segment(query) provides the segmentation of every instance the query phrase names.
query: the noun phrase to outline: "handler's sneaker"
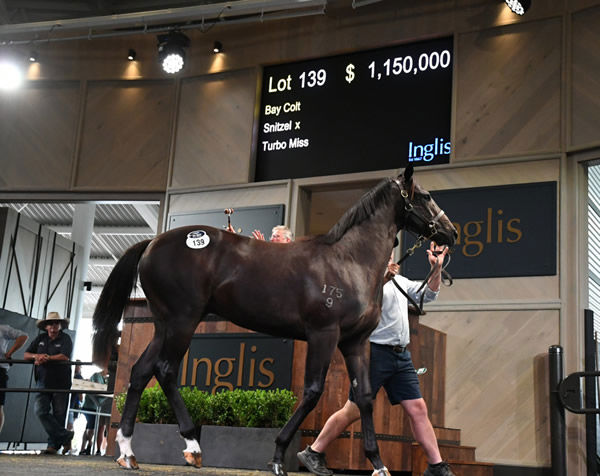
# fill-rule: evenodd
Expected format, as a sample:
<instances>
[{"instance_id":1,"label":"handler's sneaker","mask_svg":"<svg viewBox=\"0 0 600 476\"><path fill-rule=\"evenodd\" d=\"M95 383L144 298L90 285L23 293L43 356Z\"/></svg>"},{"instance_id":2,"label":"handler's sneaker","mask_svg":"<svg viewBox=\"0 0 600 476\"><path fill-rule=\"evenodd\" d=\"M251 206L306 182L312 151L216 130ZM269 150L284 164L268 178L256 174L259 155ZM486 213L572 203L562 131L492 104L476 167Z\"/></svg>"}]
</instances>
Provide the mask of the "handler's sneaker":
<instances>
[{"instance_id":1,"label":"handler's sneaker","mask_svg":"<svg viewBox=\"0 0 600 476\"><path fill-rule=\"evenodd\" d=\"M449 464L446 462L441 462L434 465L429 464L425 472L424 471L424 476L455 476L451 470Z\"/></svg>"},{"instance_id":2,"label":"handler's sneaker","mask_svg":"<svg viewBox=\"0 0 600 476\"><path fill-rule=\"evenodd\" d=\"M318 476L329 476L333 475L333 472L327 468L327 466L324 453L315 452L309 445L306 449L296 454L300 462L312 473Z\"/></svg>"}]
</instances>

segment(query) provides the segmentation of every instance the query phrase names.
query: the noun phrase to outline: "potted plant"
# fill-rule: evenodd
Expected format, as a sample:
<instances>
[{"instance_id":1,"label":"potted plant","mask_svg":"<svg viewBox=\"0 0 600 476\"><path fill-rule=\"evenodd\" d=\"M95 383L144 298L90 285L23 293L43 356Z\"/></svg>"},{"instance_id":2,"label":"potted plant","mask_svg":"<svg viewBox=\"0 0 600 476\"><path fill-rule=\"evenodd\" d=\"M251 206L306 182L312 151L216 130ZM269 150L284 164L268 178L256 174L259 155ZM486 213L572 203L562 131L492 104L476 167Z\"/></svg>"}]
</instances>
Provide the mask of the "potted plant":
<instances>
[{"instance_id":1,"label":"potted plant","mask_svg":"<svg viewBox=\"0 0 600 476\"><path fill-rule=\"evenodd\" d=\"M201 430L200 445L203 451L203 466L251 469L265 469L273 454L275 438L292 413L297 398L290 390L234 390L210 394L194 388L182 387L180 392L192 419ZM132 448L139 463L184 464L182 452L186 445L180 436L174 415L160 386L157 384L153 387L145 389L140 400L134 434L132 440ZM285 462L286 468L292 471L297 470L298 464L295 455L301 445L299 432L290 445ZM116 395L117 409L121 412L125 402L126 394Z\"/></svg>"}]
</instances>

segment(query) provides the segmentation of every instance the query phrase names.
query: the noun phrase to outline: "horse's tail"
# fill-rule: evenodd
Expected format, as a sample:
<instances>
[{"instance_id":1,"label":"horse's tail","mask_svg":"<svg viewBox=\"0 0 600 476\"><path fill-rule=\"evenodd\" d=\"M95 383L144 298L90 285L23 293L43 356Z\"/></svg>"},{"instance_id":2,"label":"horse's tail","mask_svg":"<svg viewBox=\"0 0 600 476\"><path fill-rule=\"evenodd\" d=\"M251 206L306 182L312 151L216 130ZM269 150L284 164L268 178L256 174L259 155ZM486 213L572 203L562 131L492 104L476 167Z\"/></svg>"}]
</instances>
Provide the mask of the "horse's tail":
<instances>
[{"instance_id":1,"label":"horse's tail","mask_svg":"<svg viewBox=\"0 0 600 476\"><path fill-rule=\"evenodd\" d=\"M138 263L142 254L152 240L145 240L130 247L115 265L104 286L94 312L93 317L94 334L93 339L93 362L102 367L107 364L118 338L118 332L117 327L128 299L136 282L138 269Z\"/></svg>"}]
</instances>

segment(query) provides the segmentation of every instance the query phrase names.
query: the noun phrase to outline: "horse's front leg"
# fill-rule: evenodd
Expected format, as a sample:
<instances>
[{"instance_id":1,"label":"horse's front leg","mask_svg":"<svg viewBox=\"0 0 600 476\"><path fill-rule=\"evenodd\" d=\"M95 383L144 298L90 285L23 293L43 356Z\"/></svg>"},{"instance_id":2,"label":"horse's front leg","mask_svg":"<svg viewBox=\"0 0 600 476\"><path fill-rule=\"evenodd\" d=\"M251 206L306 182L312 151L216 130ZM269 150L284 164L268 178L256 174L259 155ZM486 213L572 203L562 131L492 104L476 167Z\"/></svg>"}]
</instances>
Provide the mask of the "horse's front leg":
<instances>
[{"instance_id":1,"label":"horse's front leg","mask_svg":"<svg viewBox=\"0 0 600 476\"><path fill-rule=\"evenodd\" d=\"M390 476L389 472L382 462L375 434L373 418L373 398L369 375L369 342L365 341L352 346L348 346L341 349L344 356L351 384L354 400L360 412L363 436L363 442L366 456L371 462L374 468L373 476Z\"/></svg>"},{"instance_id":2,"label":"horse's front leg","mask_svg":"<svg viewBox=\"0 0 600 476\"><path fill-rule=\"evenodd\" d=\"M318 402L323 392L326 375L338 341L339 332L337 328L334 330L309 333L306 359L303 398L298 407L276 438L276 447L273 459L269 464L272 473L277 476L287 476L283 463L285 453L296 432L306 417L314 408Z\"/></svg>"}]
</instances>

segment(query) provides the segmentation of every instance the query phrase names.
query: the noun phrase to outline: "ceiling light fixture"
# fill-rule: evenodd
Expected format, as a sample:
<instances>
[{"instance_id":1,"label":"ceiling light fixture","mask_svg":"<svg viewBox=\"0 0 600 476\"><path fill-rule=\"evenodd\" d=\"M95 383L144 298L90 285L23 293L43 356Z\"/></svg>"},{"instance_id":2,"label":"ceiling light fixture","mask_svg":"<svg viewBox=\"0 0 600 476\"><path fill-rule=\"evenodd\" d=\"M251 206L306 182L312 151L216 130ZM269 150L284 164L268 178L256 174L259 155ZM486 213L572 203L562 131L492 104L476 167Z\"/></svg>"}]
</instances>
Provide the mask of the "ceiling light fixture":
<instances>
[{"instance_id":1,"label":"ceiling light fixture","mask_svg":"<svg viewBox=\"0 0 600 476\"><path fill-rule=\"evenodd\" d=\"M164 71L170 74L174 74L178 72L184 67L185 61L185 48L189 46L190 42L189 38L180 32L175 31L162 35L158 35L158 59Z\"/></svg>"},{"instance_id":2,"label":"ceiling light fixture","mask_svg":"<svg viewBox=\"0 0 600 476\"><path fill-rule=\"evenodd\" d=\"M223 46L221 42L219 41L215 41L213 47L213 53L217 54L218 53L222 52L223 48Z\"/></svg>"},{"instance_id":3,"label":"ceiling light fixture","mask_svg":"<svg viewBox=\"0 0 600 476\"><path fill-rule=\"evenodd\" d=\"M133 49L129 49L128 52L127 59L130 61L134 61L136 57L136 51Z\"/></svg>"},{"instance_id":4,"label":"ceiling light fixture","mask_svg":"<svg viewBox=\"0 0 600 476\"><path fill-rule=\"evenodd\" d=\"M11 90L15 89L19 87L22 81L22 74L19 68L13 63L6 60L0 60L0 89L7 90Z\"/></svg>"},{"instance_id":5,"label":"ceiling light fixture","mask_svg":"<svg viewBox=\"0 0 600 476\"><path fill-rule=\"evenodd\" d=\"M527 12L531 5L531 0L505 0L506 5L515 13L522 16Z\"/></svg>"},{"instance_id":6,"label":"ceiling light fixture","mask_svg":"<svg viewBox=\"0 0 600 476\"><path fill-rule=\"evenodd\" d=\"M37 62L38 58L37 52L34 50L32 50L29 55L29 61L33 63L33 62Z\"/></svg>"}]
</instances>

